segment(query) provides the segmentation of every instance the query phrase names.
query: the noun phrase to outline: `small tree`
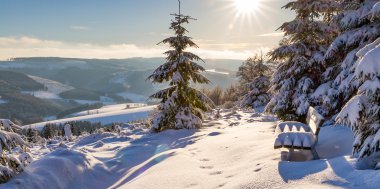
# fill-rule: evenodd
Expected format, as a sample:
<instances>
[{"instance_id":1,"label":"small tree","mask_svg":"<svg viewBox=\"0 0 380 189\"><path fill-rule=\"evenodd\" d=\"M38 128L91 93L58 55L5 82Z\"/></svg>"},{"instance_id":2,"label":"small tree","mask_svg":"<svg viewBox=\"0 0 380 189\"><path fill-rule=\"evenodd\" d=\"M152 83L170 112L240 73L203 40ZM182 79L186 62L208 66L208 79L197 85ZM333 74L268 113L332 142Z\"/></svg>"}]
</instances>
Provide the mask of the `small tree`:
<instances>
[{"instance_id":1,"label":"small tree","mask_svg":"<svg viewBox=\"0 0 380 189\"><path fill-rule=\"evenodd\" d=\"M242 86L236 85L232 85L226 89L223 94L223 102L235 102L239 101L239 100L241 96Z\"/></svg>"},{"instance_id":2,"label":"small tree","mask_svg":"<svg viewBox=\"0 0 380 189\"><path fill-rule=\"evenodd\" d=\"M244 85L244 86L248 92L244 95L243 99L241 102L241 106L256 108L261 106L265 106L269 101L270 100L270 96L267 92L269 88L270 80L268 76L270 72L270 68L266 65L265 66L263 56L259 57L257 55L253 58L249 58L242 67L247 67L248 64L249 66L249 72L245 73L248 75L253 76L253 79ZM240 68L239 68L239 70L245 70Z\"/></svg>"},{"instance_id":3,"label":"small tree","mask_svg":"<svg viewBox=\"0 0 380 189\"><path fill-rule=\"evenodd\" d=\"M56 136L56 127L59 127L55 124L47 123L43 128L41 134L43 135L41 136L47 139L54 138L52 137Z\"/></svg>"},{"instance_id":4,"label":"small tree","mask_svg":"<svg viewBox=\"0 0 380 189\"><path fill-rule=\"evenodd\" d=\"M224 103L223 100L223 89L219 86L216 87L210 90L205 88L201 89L200 91L210 98L213 101L214 105L218 106L223 104Z\"/></svg>"},{"instance_id":5,"label":"small tree","mask_svg":"<svg viewBox=\"0 0 380 189\"><path fill-rule=\"evenodd\" d=\"M39 140L39 134L37 130L35 128L29 127L26 131L25 137L26 136L28 140L28 142L30 142L37 143Z\"/></svg>"},{"instance_id":6,"label":"small tree","mask_svg":"<svg viewBox=\"0 0 380 189\"><path fill-rule=\"evenodd\" d=\"M247 60L243 62L243 63L239 68L237 73L237 77L239 77L240 81L241 84L244 85L248 83L250 83L255 79L260 76L268 75L270 71L270 68L264 64L264 60L262 55L260 56L256 55L256 56L248 58Z\"/></svg>"},{"instance_id":7,"label":"small tree","mask_svg":"<svg viewBox=\"0 0 380 189\"><path fill-rule=\"evenodd\" d=\"M161 103L158 107L158 112L151 121L153 129L158 132L167 129L188 129L199 128L202 126L203 112L211 109L212 102L209 98L199 91L190 87L190 80L194 83L209 83L209 80L199 73L205 69L196 63L196 61L203 61L200 57L190 52L184 51L189 47L199 48L191 39L191 38L185 35L188 31L182 26L185 24L194 19L189 16L182 15L180 11L180 0L179 3L179 14L173 14L174 20L172 21L170 29L174 31L175 36L164 39L161 43L167 44L174 49L163 53L167 55L167 62L157 68L152 75L147 78L154 83L160 83L169 82L169 88L162 90L151 96L153 98L162 99Z\"/></svg>"}]
</instances>

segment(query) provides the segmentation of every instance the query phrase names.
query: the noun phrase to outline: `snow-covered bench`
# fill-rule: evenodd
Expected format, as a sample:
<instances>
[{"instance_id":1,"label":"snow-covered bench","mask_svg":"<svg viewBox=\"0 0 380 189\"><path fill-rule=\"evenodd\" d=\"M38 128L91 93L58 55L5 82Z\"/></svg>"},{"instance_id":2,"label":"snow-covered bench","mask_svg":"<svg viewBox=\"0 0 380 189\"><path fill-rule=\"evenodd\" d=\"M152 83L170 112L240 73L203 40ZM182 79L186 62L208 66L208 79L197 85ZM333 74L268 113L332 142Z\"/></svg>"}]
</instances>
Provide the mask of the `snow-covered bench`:
<instances>
[{"instance_id":1,"label":"snow-covered bench","mask_svg":"<svg viewBox=\"0 0 380 189\"><path fill-rule=\"evenodd\" d=\"M311 150L313 155L314 159L319 159L319 157L315 147L318 141L318 136L320 128L324 121L324 118L311 106L308 111L307 118L306 120L307 124L292 121L279 123L276 128L275 133L277 137L274 144L274 148L277 149L281 148L285 148L289 149L288 159L289 161L294 150L295 149Z\"/></svg>"}]
</instances>

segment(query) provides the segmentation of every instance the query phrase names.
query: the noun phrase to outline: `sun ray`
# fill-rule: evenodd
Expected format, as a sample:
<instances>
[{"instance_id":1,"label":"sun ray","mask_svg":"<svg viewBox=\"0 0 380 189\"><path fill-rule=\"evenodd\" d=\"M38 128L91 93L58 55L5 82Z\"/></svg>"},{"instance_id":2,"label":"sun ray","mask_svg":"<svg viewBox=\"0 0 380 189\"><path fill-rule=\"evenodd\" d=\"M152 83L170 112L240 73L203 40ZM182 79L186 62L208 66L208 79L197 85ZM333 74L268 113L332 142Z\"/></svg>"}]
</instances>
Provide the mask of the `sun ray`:
<instances>
[{"instance_id":1,"label":"sun ray","mask_svg":"<svg viewBox=\"0 0 380 189\"><path fill-rule=\"evenodd\" d=\"M234 4L239 12L243 14L251 13L257 10L260 5L260 0L234 0Z\"/></svg>"}]
</instances>

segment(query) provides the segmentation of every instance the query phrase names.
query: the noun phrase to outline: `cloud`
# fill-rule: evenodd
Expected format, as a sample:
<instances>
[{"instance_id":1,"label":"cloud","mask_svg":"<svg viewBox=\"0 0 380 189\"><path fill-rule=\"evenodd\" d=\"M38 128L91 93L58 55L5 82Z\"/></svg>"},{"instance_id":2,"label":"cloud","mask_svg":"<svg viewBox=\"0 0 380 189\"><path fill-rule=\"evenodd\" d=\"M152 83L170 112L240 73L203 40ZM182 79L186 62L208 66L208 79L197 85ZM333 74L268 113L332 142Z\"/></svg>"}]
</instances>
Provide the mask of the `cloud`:
<instances>
[{"instance_id":1,"label":"cloud","mask_svg":"<svg viewBox=\"0 0 380 189\"><path fill-rule=\"evenodd\" d=\"M119 59L135 57L144 57L148 58L153 57L164 57L163 53L169 48L163 45L159 46L143 47L132 44L119 44L101 45L89 43L70 43L62 41L46 40L25 36L23 37L0 37L0 59L4 60L7 59L19 57L56 57L79 58L111 59L112 58ZM234 44L226 45L227 44L211 45L206 45L200 44L201 49L189 49L189 51L193 52L205 59L240 59L242 60L259 52L263 49L264 53L270 49L265 47L248 48L240 50L233 48ZM241 49L242 48L249 45L244 44L240 44Z\"/></svg>"},{"instance_id":2,"label":"cloud","mask_svg":"<svg viewBox=\"0 0 380 189\"><path fill-rule=\"evenodd\" d=\"M226 49L230 50L234 50L238 51L243 50L243 51L247 49L254 49L262 46L262 44L258 43L215 43L203 42L198 40L194 40L198 45L201 48L219 50L226 50Z\"/></svg>"},{"instance_id":3,"label":"cloud","mask_svg":"<svg viewBox=\"0 0 380 189\"><path fill-rule=\"evenodd\" d=\"M257 54L260 54L262 51L265 55L268 51L269 53L270 48L262 47L263 48L259 48L252 50L237 51L231 50L212 50L202 49L204 50L198 49L191 49L191 51L203 58L206 59L233 59L244 60Z\"/></svg>"},{"instance_id":4,"label":"cloud","mask_svg":"<svg viewBox=\"0 0 380 189\"><path fill-rule=\"evenodd\" d=\"M90 30L90 28L86 26L73 25L75 26L70 26L70 29L74 30L85 31Z\"/></svg>"},{"instance_id":5,"label":"cloud","mask_svg":"<svg viewBox=\"0 0 380 189\"><path fill-rule=\"evenodd\" d=\"M257 35L259 37L283 37L284 36L284 32L277 32L275 33L269 33Z\"/></svg>"}]
</instances>

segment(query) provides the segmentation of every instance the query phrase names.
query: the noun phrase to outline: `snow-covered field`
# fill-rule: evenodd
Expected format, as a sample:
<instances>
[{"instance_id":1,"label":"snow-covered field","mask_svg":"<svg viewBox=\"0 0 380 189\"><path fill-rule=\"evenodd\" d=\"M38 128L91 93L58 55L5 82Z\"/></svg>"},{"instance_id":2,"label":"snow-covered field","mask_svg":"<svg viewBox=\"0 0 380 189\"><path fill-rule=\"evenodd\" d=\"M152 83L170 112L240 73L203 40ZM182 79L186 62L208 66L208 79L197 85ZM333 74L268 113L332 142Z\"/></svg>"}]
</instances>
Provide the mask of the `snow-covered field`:
<instances>
[{"instance_id":1,"label":"snow-covered field","mask_svg":"<svg viewBox=\"0 0 380 189\"><path fill-rule=\"evenodd\" d=\"M0 187L7 188L152 188L316 188L377 188L380 183L380 172L372 170L356 170L354 165L356 160L350 157L353 139L351 129L344 127L324 127L321 131L317 150L321 158L320 160L299 162L280 161L281 151L273 149L275 120L270 116L258 116L248 112L239 111L235 114L225 113L223 119L205 122L205 128L198 130L170 130L158 134L150 133L146 130L132 127L125 127L120 135L111 133L95 134L78 138L73 142L62 145L46 156L34 162L20 175Z\"/></svg>"},{"instance_id":2,"label":"snow-covered field","mask_svg":"<svg viewBox=\"0 0 380 189\"><path fill-rule=\"evenodd\" d=\"M89 110L75 113L73 114L71 114L67 117L75 117L88 115L105 113L118 111L127 109L144 107L148 105L141 103L124 103L126 104L122 104L110 105L104 106L98 109Z\"/></svg>"},{"instance_id":3,"label":"snow-covered field","mask_svg":"<svg viewBox=\"0 0 380 189\"><path fill-rule=\"evenodd\" d=\"M145 107L115 111L90 115L75 117L57 120L55 120L44 122L27 125L28 128L30 126L40 130L48 123L55 124L63 124L72 121L80 121L99 122L103 125L105 125L115 123L126 123L146 118L150 113L157 106L147 106Z\"/></svg>"},{"instance_id":4,"label":"snow-covered field","mask_svg":"<svg viewBox=\"0 0 380 189\"><path fill-rule=\"evenodd\" d=\"M61 99L59 96L60 93L68 91L74 89L73 87L63 84L59 82L43 78L35 76L29 75L28 76L37 82L42 84L48 89L45 91L24 91L23 93L29 94L34 96L38 98L47 99Z\"/></svg>"}]
</instances>

